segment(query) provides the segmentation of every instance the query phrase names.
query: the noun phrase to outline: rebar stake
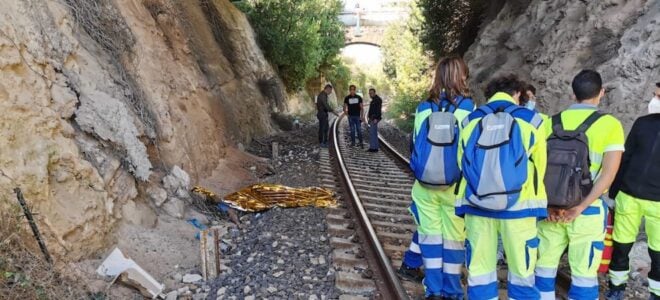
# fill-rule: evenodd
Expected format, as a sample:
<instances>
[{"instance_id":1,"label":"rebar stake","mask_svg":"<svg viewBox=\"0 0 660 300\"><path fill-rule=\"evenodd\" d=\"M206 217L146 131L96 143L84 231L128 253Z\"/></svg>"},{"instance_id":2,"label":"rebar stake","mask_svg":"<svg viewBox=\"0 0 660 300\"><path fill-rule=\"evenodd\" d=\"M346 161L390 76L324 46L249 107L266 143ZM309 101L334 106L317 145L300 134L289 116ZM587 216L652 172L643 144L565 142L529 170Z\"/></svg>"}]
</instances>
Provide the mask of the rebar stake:
<instances>
[{"instance_id":1,"label":"rebar stake","mask_svg":"<svg viewBox=\"0 0 660 300\"><path fill-rule=\"evenodd\" d=\"M36 223L30 210L23 196L22 192L20 188L16 187L14 190L17 196L18 201L20 204L28 221L32 231L46 260L50 264L52 264L52 259L43 240Z\"/></svg>"}]
</instances>

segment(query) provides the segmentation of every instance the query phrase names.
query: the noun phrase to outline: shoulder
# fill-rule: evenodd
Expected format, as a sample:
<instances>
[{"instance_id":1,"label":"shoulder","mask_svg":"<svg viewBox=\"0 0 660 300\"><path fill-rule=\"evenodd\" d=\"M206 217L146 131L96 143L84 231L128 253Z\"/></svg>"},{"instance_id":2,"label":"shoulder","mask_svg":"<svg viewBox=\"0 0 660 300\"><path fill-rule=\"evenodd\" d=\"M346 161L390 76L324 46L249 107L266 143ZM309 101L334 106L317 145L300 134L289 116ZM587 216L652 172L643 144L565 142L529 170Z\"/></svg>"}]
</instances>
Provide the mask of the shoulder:
<instances>
[{"instance_id":1,"label":"shoulder","mask_svg":"<svg viewBox=\"0 0 660 300\"><path fill-rule=\"evenodd\" d=\"M526 122L530 124L534 127L538 129L542 124L544 120L543 116L539 113L528 109L523 107L517 107L512 113L513 116Z\"/></svg>"},{"instance_id":2,"label":"shoulder","mask_svg":"<svg viewBox=\"0 0 660 300\"><path fill-rule=\"evenodd\" d=\"M431 109L432 107L430 102L426 100L422 100L417 106L417 111L422 111L427 109Z\"/></svg>"},{"instance_id":3,"label":"shoulder","mask_svg":"<svg viewBox=\"0 0 660 300\"><path fill-rule=\"evenodd\" d=\"M602 128L603 127L611 129L619 129L620 127L621 131L623 127L621 122L617 118L610 114L608 114L601 112L604 115L598 119L594 124Z\"/></svg>"},{"instance_id":4,"label":"shoulder","mask_svg":"<svg viewBox=\"0 0 660 300\"><path fill-rule=\"evenodd\" d=\"M641 126L645 126L648 124L650 125L656 123L660 124L660 115L654 114L650 114L638 118L634 121L633 126L633 128Z\"/></svg>"},{"instance_id":5,"label":"shoulder","mask_svg":"<svg viewBox=\"0 0 660 300\"><path fill-rule=\"evenodd\" d=\"M475 104L474 100L470 97L469 96L467 97L460 97L457 102L458 106L459 109L470 110L470 111L474 110L476 105Z\"/></svg>"}]
</instances>

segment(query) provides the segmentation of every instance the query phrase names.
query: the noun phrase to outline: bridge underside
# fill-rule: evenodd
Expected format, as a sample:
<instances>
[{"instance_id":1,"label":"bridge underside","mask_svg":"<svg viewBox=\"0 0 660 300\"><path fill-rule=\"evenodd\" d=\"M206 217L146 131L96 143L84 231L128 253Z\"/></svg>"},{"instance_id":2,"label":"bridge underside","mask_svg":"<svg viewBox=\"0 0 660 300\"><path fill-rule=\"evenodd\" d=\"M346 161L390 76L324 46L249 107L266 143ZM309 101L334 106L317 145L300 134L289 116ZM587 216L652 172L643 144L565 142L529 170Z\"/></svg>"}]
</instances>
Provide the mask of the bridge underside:
<instances>
[{"instance_id":1,"label":"bridge underside","mask_svg":"<svg viewBox=\"0 0 660 300\"><path fill-rule=\"evenodd\" d=\"M351 26L345 28L345 45L358 44L366 44L375 46L380 47L383 40L386 27L384 26L360 26L360 34L356 37L356 27Z\"/></svg>"}]
</instances>

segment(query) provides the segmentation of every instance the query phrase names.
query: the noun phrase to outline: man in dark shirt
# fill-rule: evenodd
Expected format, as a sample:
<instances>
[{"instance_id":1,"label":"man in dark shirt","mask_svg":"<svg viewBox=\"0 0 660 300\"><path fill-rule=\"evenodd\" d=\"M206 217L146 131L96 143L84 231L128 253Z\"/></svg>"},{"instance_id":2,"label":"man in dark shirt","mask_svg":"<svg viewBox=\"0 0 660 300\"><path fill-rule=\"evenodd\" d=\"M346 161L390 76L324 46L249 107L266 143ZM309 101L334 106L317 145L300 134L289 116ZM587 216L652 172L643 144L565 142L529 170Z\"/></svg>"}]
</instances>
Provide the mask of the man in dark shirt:
<instances>
[{"instance_id":1,"label":"man in dark shirt","mask_svg":"<svg viewBox=\"0 0 660 300\"><path fill-rule=\"evenodd\" d=\"M375 88L369 88L369 94L371 101L369 107L368 115L369 129L369 142L370 146L368 152L378 152L379 147L378 134L378 124L381 119L382 111L382 100L376 93Z\"/></svg>"},{"instance_id":2,"label":"man in dark shirt","mask_svg":"<svg viewBox=\"0 0 660 300\"><path fill-rule=\"evenodd\" d=\"M648 250L651 260L651 267L648 275L650 299L660 299L660 128L660 83L657 83L653 97L648 105L649 115L638 118L634 123L626 141L621 167L610 190L610 197L616 199L614 219L613 240L613 253L609 268L610 289L607 294L607 299L624 299L624 294L630 269L628 256L638 235L641 222L645 219L645 228L648 241Z\"/></svg>"},{"instance_id":3,"label":"man in dark shirt","mask_svg":"<svg viewBox=\"0 0 660 300\"><path fill-rule=\"evenodd\" d=\"M351 146L355 146L355 139L356 131L360 143L360 147L363 148L363 141L362 134L360 126L363 116L363 101L362 97L356 94L356 85L350 85L349 90L350 94L345 97L344 102L344 113L348 115L349 120L351 141Z\"/></svg>"},{"instance_id":4,"label":"man in dark shirt","mask_svg":"<svg viewBox=\"0 0 660 300\"><path fill-rule=\"evenodd\" d=\"M318 132L320 146L323 148L327 148L328 144L327 143L328 139L329 123L328 112L331 112L336 115L336 114L331 108L328 103L328 95L332 93L332 86L329 84L327 84L322 92L321 91L317 97L316 105L317 109L317 118L319 121L319 134Z\"/></svg>"}]
</instances>

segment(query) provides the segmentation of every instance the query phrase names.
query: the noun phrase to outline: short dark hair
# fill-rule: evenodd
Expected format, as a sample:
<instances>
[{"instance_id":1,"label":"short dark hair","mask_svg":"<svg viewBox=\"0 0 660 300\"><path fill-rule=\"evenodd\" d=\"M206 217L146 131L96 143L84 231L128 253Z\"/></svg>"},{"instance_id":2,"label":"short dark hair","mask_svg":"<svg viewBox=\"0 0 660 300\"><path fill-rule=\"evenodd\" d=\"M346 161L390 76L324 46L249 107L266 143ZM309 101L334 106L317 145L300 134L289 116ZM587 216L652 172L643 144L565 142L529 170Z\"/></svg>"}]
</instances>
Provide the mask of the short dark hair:
<instances>
[{"instance_id":1,"label":"short dark hair","mask_svg":"<svg viewBox=\"0 0 660 300\"><path fill-rule=\"evenodd\" d=\"M376 92L375 88L371 88L370 87L369 92L372 92L372 90L375 94Z\"/></svg>"},{"instance_id":2,"label":"short dark hair","mask_svg":"<svg viewBox=\"0 0 660 300\"><path fill-rule=\"evenodd\" d=\"M325 89L332 88L334 87L330 84L326 84L324 88Z\"/></svg>"},{"instance_id":3,"label":"short dark hair","mask_svg":"<svg viewBox=\"0 0 660 300\"><path fill-rule=\"evenodd\" d=\"M349 86L349 90L352 89L356 89L356 86L352 84Z\"/></svg>"},{"instance_id":4,"label":"short dark hair","mask_svg":"<svg viewBox=\"0 0 660 300\"><path fill-rule=\"evenodd\" d=\"M525 88L526 91L530 91L532 94L536 95L536 89L533 85L529 84L527 84Z\"/></svg>"},{"instance_id":5,"label":"short dark hair","mask_svg":"<svg viewBox=\"0 0 660 300\"><path fill-rule=\"evenodd\" d=\"M596 71L587 69L588 70L583 70L575 76L572 82L572 86L573 92L577 100L581 102L585 100L595 98L599 94L602 89L602 79L600 74Z\"/></svg>"},{"instance_id":6,"label":"short dark hair","mask_svg":"<svg viewBox=\"0 0 660 300\"><path fill-rule=\"evenodd\" d=\"M512 96L517 92L524 93L524 83L520 81L516 75L512 74L508 75L502 76L496 78L492 80L488 83L484 93L487 98L490 98L498 92L504 92Z\"/></svg>"},{"instance_id":7,"label":"short dark hair","mask_svg":"<svg viewBox=\"0 0 660 300\"><path fill-rule=\"evenodd\" d=\"M659 88L660 88L660 82L658 82L657 84L656 82L656 87Z\"/></svg>"}]
</instances>

